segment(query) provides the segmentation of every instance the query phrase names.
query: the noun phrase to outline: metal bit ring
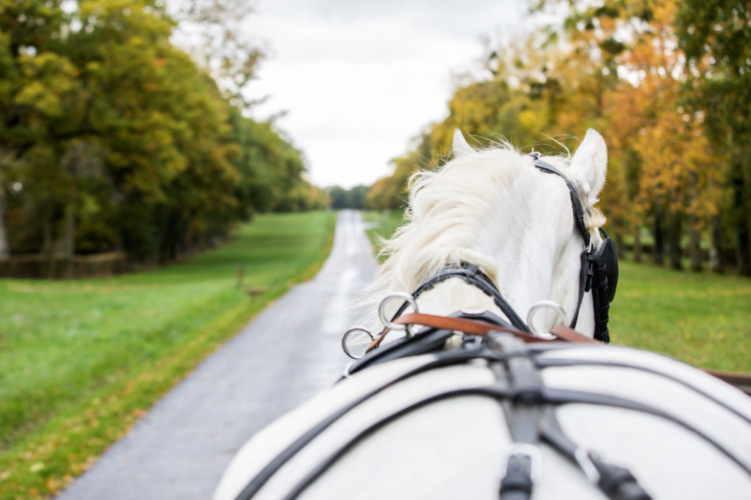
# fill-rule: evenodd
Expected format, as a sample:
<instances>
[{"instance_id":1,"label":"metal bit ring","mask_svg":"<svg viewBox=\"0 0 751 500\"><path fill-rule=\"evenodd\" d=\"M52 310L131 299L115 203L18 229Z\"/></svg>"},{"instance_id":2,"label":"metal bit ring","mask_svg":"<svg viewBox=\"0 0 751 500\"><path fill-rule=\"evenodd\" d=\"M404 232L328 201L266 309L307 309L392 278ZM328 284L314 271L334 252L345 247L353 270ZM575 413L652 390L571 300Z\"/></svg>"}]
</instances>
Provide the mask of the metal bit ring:
<instances>
[{"instance_id":1,"label":"metal bit ring","mask_svg":"<svg viewBox=\"0 0 751 500\"><path fill-rule=\"evenodd\" d=\"M411 330L411 325L405 325L393 323L386 315L385 305L392 299L399 299L408 303L413 309L415 313L419 312L415 298L411 294L403 292L392 292L385 297L381 302L378 309L378 315L380 320L384 325L386 327L393 330L405 331L406 336L409 337L414 336L416 332Z\"/></svg>"},{"instance_id":2,"label":"metal bit ring","mask_svg":"<svg viewBox=\"0 0 751 500\"><path fill-rule=\"evenodd\" d=\"M370 337L371 343L374 339L374 336L370 331L365 328L361 326L355 326L346 331L342 338L341 343L342 348L345 354L352 359L358 359L363 358L364 354L357 355L352 353L347 345L347 341L351 335L356 332L363 332Z\"/></svg>"},{"instance_id":3,"label":"metal bit ring","mask_svg":"<svg viewBox=\"0 0 751 500\"><path fill-rule=\"evenodd\" d=\"M555 324L565 324L566 318L566 314L561 305L553 301L547 300L543 300L533 305L529 311L527 317L527 324L532 332L533 333L538 335L542 333L550 333L548 332L538 332L535 327L532 320L536 311L542 308L552 308L557 312L561 322Z\"/></svg>"}]
</instances>

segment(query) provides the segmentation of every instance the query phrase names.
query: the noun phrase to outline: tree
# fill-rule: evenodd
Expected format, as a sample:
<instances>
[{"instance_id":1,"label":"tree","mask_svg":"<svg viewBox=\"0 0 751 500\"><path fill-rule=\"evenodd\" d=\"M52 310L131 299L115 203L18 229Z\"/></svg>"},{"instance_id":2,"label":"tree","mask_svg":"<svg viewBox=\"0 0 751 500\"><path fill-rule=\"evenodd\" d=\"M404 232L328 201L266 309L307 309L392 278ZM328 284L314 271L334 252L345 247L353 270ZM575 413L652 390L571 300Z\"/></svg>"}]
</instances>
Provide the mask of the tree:
<instances>
[{"instance_id":1,"label":"tree","mask_svg":"<svg viewBox=\"0 0 751 500\"><path fill-rule=\"evenodd\" d=\"M49 257L49 273L53 276L59 255L67 259L69 272L74 253L124 249L135 259L167 261L225 237L235 220L247 220L255 210L302 209L321 204L323 195L304 180L305 158L272 123L259 123L244 117L237 95L251 76L259 55L248 45L227 44L218 52L221 86L189 57L170 42L176 24L160 0L90 0L41 2L0 0L0 229L0 254L6 221L13 221L8 233L11 248L27 252L43 252ZM237 11L225 7L245 8L237 2L194 2L191 22L203 22L211 34L223 18ZM239 86L233 92L227 84L228 77Z\"/></svg>"},{"instance_id":2,"label":"tree","mask_svg":"<svg viewBox=\"0 0 751 500\"><path fill-rule=\"evenodd\" d=\"M601 205L609 219L608 228L623 250L626 235L633 235L636 258L641 258L641 230L648 225L654 234L654 259L661 264L667 251L672 267L682 267L683 237L687 234L692 269L702 268L702 241L717 233L718 221L722 216L726 171L716 165L723 165L728 157L707 134L709 111L689 104L686 89L690 74L718 76L707 56L687 68L685 54L677 47L676 12L683 7L679 3L635 0L601 0L596 3L572 0L541 0L533 4L533 12L553 7L564 22L535 30L525 39L489 48L483 65L487 75L458 87L449 102L447 118L428 127L427 139L413 146L408 153L395 161L395 174L374 184L368 199L382 205L389 194L403 191L403 180L418 166L436 167L448 152L455 127L474 138L482 146L502 138L521 148L535 146L546 136L555 139L554 149L572 149L588 127L600 129L609 142L609 188L603 192ZM734 22L740 32L748 28L748 22L729 21L727 12L722 22ZM750 196L740 196L736 190L736 204L749 204ZM737 56L737 62L747 64L747 56ZM730 36L736 45L746 38ZM712 254L722 254L714 243ZM736 180L743 169L734 169ZM736 73L751 74L739 68Z\"/></svg>"},{"instance_id":3,"label":"tree","mask_svg":"<svg viewBox=\"0 0 751 500\"><path fill-rule=\"evenodd\" d=\"M264 57L264 53L247 36L244 22L254 10L254 4L245 0L185 0L175 4L175 17L179 23L177 33L178 44L185 47L194 57L216 80L231 105L244 111L255 103L246 98L243 91L255 76L259 64Z\"/></svg>"},{"instance_id":4,"label":"tree","mask_svg":"<svg viewBox=\"0 0 751 500\"><path fill-rule=\"evenodd\" d=\"M727 152L729 158L727 173L731 198L730 220L735 238L736 264L742 274L751 275L751 66L751 9L746 1L734 0L723 0L711 2L701 2L694 0L686 0L679 5L676 18L677 34L680 47L685 51L689 76L686 87L692 109L706 117L704 124L711 140L721 150Z\"/></svg>"}]
</instances>

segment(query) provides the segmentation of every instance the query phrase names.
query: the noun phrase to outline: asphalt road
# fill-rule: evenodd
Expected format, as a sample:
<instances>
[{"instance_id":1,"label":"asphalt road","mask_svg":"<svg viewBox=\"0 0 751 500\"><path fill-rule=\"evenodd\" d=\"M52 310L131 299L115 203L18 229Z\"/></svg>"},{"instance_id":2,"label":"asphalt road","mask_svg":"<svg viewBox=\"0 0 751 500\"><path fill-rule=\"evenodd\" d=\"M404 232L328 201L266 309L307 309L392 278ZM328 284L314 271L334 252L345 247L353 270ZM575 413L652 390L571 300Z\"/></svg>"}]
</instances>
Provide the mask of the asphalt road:
<instances>
[{"instance_id":1,"label":"asphalt road","mask_svg":"<svg viewBox=\"0 0 751 500\"><path fill-rule=\"evenodd\" d=\"M105 499L110 500L204 500L210 498L225 468L237 450L255 433L275 419L332 384L348 361L340 349L341 334L355 323L347 303L372 279L376 264L359 212L343 211L339 215L332 252L318 275L311 281L296 287L264 311L239 334L201 364L194 372L159 401L128 435L108 449L98 462L57 498L61 500Z\"/></svg>"}]
</instances>

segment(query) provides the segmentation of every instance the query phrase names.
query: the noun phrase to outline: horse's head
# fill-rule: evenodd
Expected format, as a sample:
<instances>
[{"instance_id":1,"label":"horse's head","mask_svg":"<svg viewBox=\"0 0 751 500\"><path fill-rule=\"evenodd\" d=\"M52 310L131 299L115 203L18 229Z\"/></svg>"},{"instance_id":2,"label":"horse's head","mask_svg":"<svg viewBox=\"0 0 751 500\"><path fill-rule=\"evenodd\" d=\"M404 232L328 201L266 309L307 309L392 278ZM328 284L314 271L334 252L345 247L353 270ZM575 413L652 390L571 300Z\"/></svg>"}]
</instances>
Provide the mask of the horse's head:
<instances>
[{"instance_id":1,"label":"horse's head","mask_svg":"<svg viewBox=\"0 0 751 500\"><path fill-rule=\"evenodd\" d=\"M375 302L391 291L411 292L422 282L447 268L469 263L476 265L494 282L506 300L523 319L537 302L549 300L560 304L566 312L566 323L570 323L579 302L581 255L586 246L582 231L588 232L595 249L601 245L602 239L596 228L604 223L604 218L595 207L606 177L607 155L605 141L596 131L590 129L573 157L544 157L540 159L559 171L565 179L535 167L534 158L505 146L478 151L471 148L457 129L454 139L454 159L437 171L424 171L412 178L406 217L408 221L383 248L388 258L381 270L375 286L381 291L373 297ZM418 302L421 311L439 314L449 314L458 310L485 309L501 314L490 298L477 289L458 279L451 279L421 295ZM583 333L594 335L593 299L589 292L582 300L577 329ZM576 229L570 186L581 203L586 229ZM553 327L558 315L549 312L536 317L535 324L546 332Z\"/></svg>"}]
</instances>

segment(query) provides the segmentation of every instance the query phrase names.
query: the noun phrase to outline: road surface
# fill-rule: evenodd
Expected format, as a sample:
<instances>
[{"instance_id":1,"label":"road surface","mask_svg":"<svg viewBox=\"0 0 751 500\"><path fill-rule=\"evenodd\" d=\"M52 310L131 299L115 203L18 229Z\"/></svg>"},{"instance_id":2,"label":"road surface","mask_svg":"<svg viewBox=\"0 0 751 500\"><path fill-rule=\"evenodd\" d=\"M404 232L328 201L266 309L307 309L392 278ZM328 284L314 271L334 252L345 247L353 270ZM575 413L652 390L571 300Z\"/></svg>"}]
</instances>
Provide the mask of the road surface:
<instances>
[{"instance_id":1,"label":"road surface","mask_svg":"<svg viewBox=\"0 0 751 500\"><path fill-rule=\"evenodd\" d=\"M57 500L205 500L210 498L225 468L237 450L255 433L275 419L332 384L348 361L340 349L341 335L356 321L348 307L349 300L371 281L377 266L359 212L345 211L339 214L332 252L318 275L311 281L297 286L263 312L238 335L200 365L196 370L155 405L127 436L112 446L92 468L59 496Z\"/></svg>"}]
</instances>

